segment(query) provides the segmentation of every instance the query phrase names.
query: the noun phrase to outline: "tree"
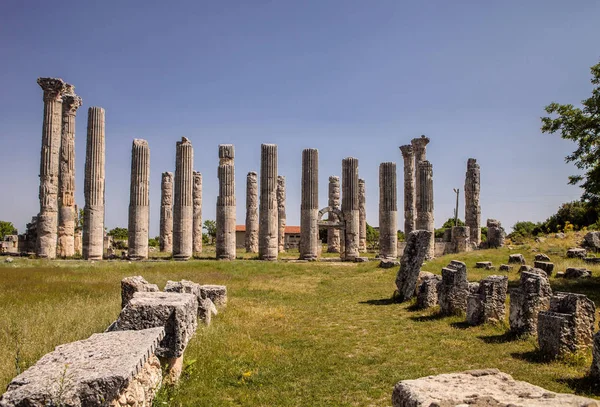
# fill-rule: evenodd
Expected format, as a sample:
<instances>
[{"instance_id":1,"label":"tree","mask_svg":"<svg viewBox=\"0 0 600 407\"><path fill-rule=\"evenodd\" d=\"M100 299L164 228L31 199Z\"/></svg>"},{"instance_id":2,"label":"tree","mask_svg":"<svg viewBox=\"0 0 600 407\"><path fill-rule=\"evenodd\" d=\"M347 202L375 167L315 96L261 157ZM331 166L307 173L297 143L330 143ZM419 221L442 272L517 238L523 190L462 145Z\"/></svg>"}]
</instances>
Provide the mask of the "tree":
<instances>
[{"instance_id":1,"label":"tree","mask_svg":"<svg viewBox=\"0 0 600 407\"><path fill-rule=\"evenodd\" d=\"M18 233L17 229L16 229L12 223L13 222L4 221L0 221L0 240L3 240L6 235L14 235Z\"/></svg>"},{"instance_id":2,"label":"tree","mask_svg":"<svg viewBox=\"0 0 600 407\"><path fill-rule=\"evenodd\" d=\"M374 248L378 247L379 239L379 230L376 229L367 223L366 224L366 237L367 245Z\"/></svg>"},{"instance_id":3,"label":"tree","mask_svg":"<svg viewBox=\"0 0 600 407\"><path fill-rule=\"evenodd\" d=\"M451 228L455 226L455 219L453 218L448 218L448 219L442 226L443 229ZM465 226L465 224L462 220L458 219L457 220L457 226Z\"/></svg>"},{"instance_id":4,"label":"tree","mask_svg":"<svg viewBox=\"0 0 600 407\"><path fill-rule=\"evenodd\" d=\"M212 244L216 238L216 222L212 220L205 220L203 226L203 230L204 228L207 232L207 233L211 240Z\"/></svg>"},{"instance_id":5,"label":"tree","mask_svg":"<svg viewBox=\"0 0 600 407\"><path fill-rule=\"evenodd\" d=\"M127 240L128 238L128 232L127 228L116 227L112 229L107 233L110 236L112 236L114 240Z\"/></svg>"},{"instance_id":6,"label":"tree","mask_svg":"<svg viewBox=\"0 0 600 407\"><path fill-rule=\"evenodd\" d=\"M160 243L160 238L161 237L157 236L153 238L150 238L149 241L149 247L158 247Z\"/></svg>"},{"instance_id":7,"label":"tree","mask_svg":"<svg viewBox=\"0 0 600 407\"><path fill-rule=\"evenodd\" d=\"M84 211L84 209L79 209L77 214L76 225L76 230L83 230Z\"/></svg>"},{"instance_id":8,"label":"tree","mask_svg":"<svg viewBox=\"0 0 600 407\"><path fill-rule=\"evenodd\" d=\"M540 229L540 225L538 222L537 224L530 221L517 221L513 226L513 231L507 236L511 239L516 239L528 237L532 237L538 233Z\"/></svg>"},{"instance_id":9,"label":"tree","mask_svg":"<svg viewBox=\"0 0 600 407\"><path fill-rule=\"evenodd\" d=\"M565 162L573 162L577 168L583 171L583 175L574 175L569 177L569 184L582 186L584 192L581 200L588 200L596 203L600 202L600 150L598 146L600 142L600 63L591 67L592 78L591 82L595 87L590 98L583 100L580 107L576 107L571 104L560 104L553 102L544 108L546 113L553 116L542 117L541 132L551 134L559 132L562 139L574 141L577 145L577 149L565 158Z\"/></svg>"}]
</instances>

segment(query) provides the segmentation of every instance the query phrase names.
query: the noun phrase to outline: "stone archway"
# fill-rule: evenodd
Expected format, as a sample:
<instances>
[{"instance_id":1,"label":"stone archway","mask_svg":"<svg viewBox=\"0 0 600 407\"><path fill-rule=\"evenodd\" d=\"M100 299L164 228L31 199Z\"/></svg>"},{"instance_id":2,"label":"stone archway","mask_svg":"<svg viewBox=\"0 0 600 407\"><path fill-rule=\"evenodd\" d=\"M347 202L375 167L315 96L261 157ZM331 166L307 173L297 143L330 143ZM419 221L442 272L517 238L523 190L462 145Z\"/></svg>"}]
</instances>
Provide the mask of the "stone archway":
<instances>
[{"instance_id":1,"label":"stone archway","mask_svg":"<svg viewBox=\"0 0 600 407\"><path fill-rule=\"evenodd\" d=\"M328 206L322 209L318 212L318 216L317 225L320 231L323 228L332 229L336 229L340 230L340 256L343 260L345 252L345 236L346 222L343 213L340 209ZM323 220L323 216L328 213L335 215L329 217L337 220Z\"/></svg>"}]
</instances>

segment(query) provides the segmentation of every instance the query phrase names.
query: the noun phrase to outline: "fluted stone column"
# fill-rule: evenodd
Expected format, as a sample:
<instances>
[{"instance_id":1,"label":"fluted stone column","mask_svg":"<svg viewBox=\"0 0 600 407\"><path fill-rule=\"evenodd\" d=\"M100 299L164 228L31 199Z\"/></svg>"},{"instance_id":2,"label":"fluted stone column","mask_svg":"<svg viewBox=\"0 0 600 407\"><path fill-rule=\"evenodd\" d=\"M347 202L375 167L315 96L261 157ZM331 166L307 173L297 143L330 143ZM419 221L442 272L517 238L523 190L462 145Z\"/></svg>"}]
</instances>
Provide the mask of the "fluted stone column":
<instances>
[{"instance_id":1,"label":"fluted stone column","mask_svg":"<svg viewBox=\"0 0 600 407\"><path fill-rule=\"evenodd\" d=\"M105 110L100 107L89 107L88 112L87 141L86 152L84 194L85 198L83 229L83 259L96 260L102 259L104 249L105 185Z\"/></svg>"},{"instance_id":2,"label":"fluted stone column","mask_svg":"<svg viewBox=\"0 0 600 407\"><path fill-rule=\"evenodd\" d=\"M333 209L340 209L340 179L336 176L329 176L328 202L328 206ZM330 253L340 253L340 230L336 228L328 228L327 233L327 251ZM332 212L328 212L328 221L333 222L338 222L339 220L337 215Z\"/></svg>"},{"instance_id":3,"label":"fluted stone column","mask_svg":"<svg viewBox=\"0 0 600 407\"><path fill-rule=\"evenodd\" d=\"M37 82L43 90L44 111L40 167L40 185L39 189L40 211L37 220L37 230L36 251L37 257L55 259L57 250L58 202L59 172L59 165L62 125L62 96L65 90L65 84L61 79L53 78L38 78Z\"/></svg>"},{"instance_id":4,"label":"fluted stone column","mask_svg":"<svg viewBox=\"0 0 600 407\"><path fill-rule=\"evenodd\" d=\"M176 147L176 164L174 189L173 230L173 256L175 260L187 260L192 256L193 252L193 148L191 142L186 138L182 136L182 140L177 142Z\"/></svg>"},{"instance_id":5,"label":"fluted stone column","mask_svg":"<svg viewBox=\"0 0 600 407\"><path fill-rule=\"evenodd\" d=\"M286 193L285 176L278 176L277 192L278 214L278 252L285 252L285 239L286 217Z\"/></svg>"},{"instance_id":6,"label":"fluted stone column","mask_svg":"<svg viewBox=\"0 0 600 407\"><path fill-rule=\"evenodd\" d=\"M432 166L429 161L421 161L418 166L419 177L417 208L417 217L416 228L419 230L426 230L431 232L430 243L427 253L426 258L431 259L435 257L434 214L433 187L433 175Z\"/></svg>"},{"instance_id":7,"label":"fluted stone column","mask_svg":"<svg viewBox=\"0 0 600 407\"><path fill-rule=\"evenodd\" d=\"M82 105L82 99L74 93L74 86L70 85L66 85L65 93L62 97L62 132L60 152L58 205L59 209L58 226L57 257L71 257L75 255L75 241L74 237L77 215L74 195L75 191L75 121L77 109Z\"/></svg>"},{"instance_id":8,"label":"fluted stone column","mask_svg":"<svg viewBox=\"0 0 600 407\"><path fill-rule=\"evenodd\" d=\"M359 187L359 252L367 252L366 233L366 194L365 183L364 179L359 179L358 187Z\"/></svg>"},{"instance_id":9,"label":"fluted stone column","mask_svg":"<svg viewBox=\"0 0 600 407\"><path fill-rule=\"evenodd\" d=\"M128 226L128 250L129 258L134 259L148 259L149 220L149 194L150 152L147 140L138 139L134 139L132 147L130 191L129 217Z\"/></svg>"},{"instance_id":10,"label":"fluted stone column","mask_svg":"<svg viewBox=\"0 0 600 407\"><path fill-rule=\"evenodd\" d=\"M258 182L257 173L252 171L247 174L246 191L246 215L245 248L247 253L258 253L258 231L259 227L258 206L259 208L258 199Z\"/></svg>"},{"instance_id":11,"label":"fluted stone column","mask_svg":"<svg viewBox=\"0 0 600 407\"><path fill-rule=\"evenodd\" d=\"M411 144L413 149L415 164L415 204L416 212L415 217L417 218L419 215L419 208L418 203L420 198L419 195L421 190L419 186L420 182L419 163L426 160L426 147L430 140L430 139L423 135L421 137L417 138L411 140Z\"/></svg>"},{"instance_id":12,"label":"fluted stone column","mask_svg":"<svg viewBox=\"0 0 600 407\"><path fill-rule=\"evenodd\" d=\"M195 171L193 173L193 244L193 253L201 253L203 248L202 235L202 173Z\"/></svg>"},{"instance_id":13,"label":"fluted stone column","mask_svg":"<svg viewBox=\"0 0 600 407\"><path fill-rule=\"evenodd\" d=\"M304 149L302 153L301 206L301 236L299 249L300 253L300 259L307 260L316 260L319 254L319 247L320 243L319 239L318 216L319 209L318 202L318 149Z\"/></svg>"},{"instance_id":14,"label":"fluted stone column","mask_svg":"<svg viewBox=\"0 0 600 407\"><path fill-rule=\"evenodd\" d=\"M161 201L160 224L160 230L159 234L160 244L160 252L172 252L173 248L173 188L174 176L172 172L162 172L161 191Z\"/></svg>"},{"instance_id":15,"label":"fluted stone column","mask_svg":"<svg viewBox=\"0 0 600 407\"><path fill-rule=\"evenodd\" d=\"M416 213L416 198L415 191L416 187L415 174L415 160L414 151L412 145L405 145L400 147L403 158L404 166L404 233L406 237L415 229Z\"/></svg>"},{"instance_id":16,"label":"fluted stone column","mask_svg":"<svg viewBox=\"0 0 600 407\"><path fill-rule=\"evenodd\" d=\"M235 189L234 166L234 145L226 144L228 145L219 145L219 164L218 168L219 196L217 197L216 228L216 255L217 259L232 260L236 258L236 240L235 236L236 224L236 210Z\"/></svg>"},{"instance_id":17,"label":"fluted stone column","mask_svg":"<svg viewBox=\"0 0 600 407\"><path fill-rule=\"evenodd\" d=\"M358 158L349 157L342 160L342 211L345 221L344 256L344 260L349 261L354 261L359 255L359 242L360 226L359 211Z\"/></svg>"},{"instance_id":18,"label":"fluted stone column","mask_svg":"<svg viewBox=\"0 0 600 407\"><path fill-rule=\"evenodd\" d=\"M278 168L277 149L277 145L273 144L261 144L260 196L259 219L259 259L272 261L277 260L278 252L278 228L277 191L277 172Z\"/></svg>"},{"instance_id":19,"label":"fluted stone column","mask_svg":"<svg viewBox=\"0 0 600 407\"><path fill-rule=\"evenodd\" d=\"M467 168L464 191L465 191L465 224L470 228L470 242L478 246L481 244L481 218L480 195L480 167L475 158L469 158L467 164Z\"/></svg>"},{"instance_id":20,"label":"fluted stone column","mask_svg":"<svg viewBox=\"0 0 600 407\"><path fill-rule=\"evenodd\" d=\"M397 259L397 183L396 164L393 162L380 163L379 172L379 187L380 191L379 200L379 237L380 257L383 259Z\"/></svg>"}]
</instances>

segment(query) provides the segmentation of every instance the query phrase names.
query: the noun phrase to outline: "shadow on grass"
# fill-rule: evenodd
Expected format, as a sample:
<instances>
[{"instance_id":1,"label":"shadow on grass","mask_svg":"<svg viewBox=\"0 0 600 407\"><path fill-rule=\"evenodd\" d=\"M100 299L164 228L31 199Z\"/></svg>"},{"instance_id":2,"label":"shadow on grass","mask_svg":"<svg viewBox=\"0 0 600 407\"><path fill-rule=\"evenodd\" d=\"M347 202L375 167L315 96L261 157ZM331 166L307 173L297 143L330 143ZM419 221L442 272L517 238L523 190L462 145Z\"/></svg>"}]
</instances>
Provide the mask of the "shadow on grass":
<instances>
[{"instance_id":1,"label":"shadow on grass","mask_svg":"<svg viewBox=\"0 0 600 407\"><path fill-rule=\"evenodd\" d=\"M577 378L569 378L557 379L557 382L565 384L570 388L576 393L579 394L592 395L597 397L600 396L600 384L597 379L593 378L587 373L585 376Z\"/></svg>"},{"instance_id":2,"label":"shadow on grass","mask_svg":"<svg viewBox=\"0 0 600 407\"><path fill-rule=\"evenodd\" d=\"M439 312L433 314L424 316L416 316L410 317L410 319L417 322L421 322L434 321L444 319L448 317L449 316L444 315Z\"/></svg>"},{"instance_id":3,"label":"shadow on grass","mask_svg":"<svg viewBox=\"0 0 600 407\"><path fill-rule=\"evenodd\" d=\"M359 302L359 304L365 304L378 306L382 306L396 304L400 303L393 298L385 298L383 299L377 299L362 301Z\"/></svg>"},{"instance_id":4,"label":"shadow on grass","mask_svg":"<svg viewBox=\"0 0 600 407\"><path fill-rule=\"evenodd\" d=\"M510 331L508 331L499 335L495 335L479 336L478 339L480 339L484 342L490 344L506 343L516 341L522 339L520 335Z\"/></svg>"},{"instance_id":5,"label":"shadow on grass","mask_svg":"<svg viewBox=\"0 0 600 407\"><path fill-rule=\"evenodd\" d=\"M532 363L537 363L541 364L550 362L555 359L550 358L546 355L545 355L537 349L536 350L523 352L514 352L510 355L516 359L526 361Z\"/></svg>"},{"instance_id":6,"label":"shadow on grass","mask_svg":"<svg viewBox=\"0 0 600 407\"><path fill-rule=\"evenodd\" d=\"M465 321L462 321L458 322L454 322L450 324L452 328L464 330L474 327L471 325Z\"/></svg>"}]
</instances>

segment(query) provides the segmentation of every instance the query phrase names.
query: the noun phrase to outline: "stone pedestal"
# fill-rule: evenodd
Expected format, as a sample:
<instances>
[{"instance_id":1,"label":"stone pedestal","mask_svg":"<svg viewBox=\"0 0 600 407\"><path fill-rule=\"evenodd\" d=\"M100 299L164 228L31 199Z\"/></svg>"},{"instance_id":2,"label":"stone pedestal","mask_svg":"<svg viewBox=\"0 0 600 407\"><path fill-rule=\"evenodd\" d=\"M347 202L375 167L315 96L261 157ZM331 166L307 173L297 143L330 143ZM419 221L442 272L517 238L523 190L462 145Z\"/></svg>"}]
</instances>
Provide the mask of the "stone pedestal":
<instances>
[{"instance_id":1,"label":"stone pedestal","mask_svg":"<svg viewBox=\"0 0 600 407\"><path fill-rule=\"evenodd\" d=\"M219 145L219 165L218 169L219 191L219 196L217 197L216 226L216 255L217 259L226 260L233 260L236 256L236 242L235 238L236 218L235 184L234 165L234 145Z\"/></svg>"},{"instance_id":2,"label":"stone pedestal","mask_svg":"<svg viewBox=\"0 0 600 407\"><path fill-rule=\"evenodd\" d=\"M260 196L259 221L259 259L264 260L273 261L277 260L278 254L278 220L277 197L277 145L273 144L262 144L261 147Z\"/></svg>"},{"instance_id":3,"label":"stone pedestal","mask_svg":"<svg viewBox=\"0 0 600 407\"><path fill-rule=\"evenodd\" d=\"M540 311L548 310L552 293L548 278L542 270L537 269L533 269L529 271L522 271L520 277L520 286L510 290L510 310L509 317L510 329L513 333L526 335L535 334L537 330L538 315Z\"/></svg>"},{"instance_id":4,"label":"stone pedestal","mask_svg":"<svg viewBox=\"0 0 600 407\"><path fill-rule=\"evenodd\" d=\"M467 307L467 298L469 294L469 284L467 280L467 269L465 264L461 262L453 260L448 266L442 269L442 280L438 288L438 297L440 308L440 313L444 315L450 315L465 314Z\"/></svg>"},{"instance_id":5,"label":"stone pedestal","mask_svg":"<svg viewBox=\"0 0 600 407\"><path fill-rule=\"evenodd\" d=\"M259 204L258 197L258 181L256 172L250 172L247 174L246 187L246 220L245 243L246 252L251 253L258 253L258 232L259 226L258 208Z\"/></svg>"},{"instance_id":6,"label":"stone pedestal","mask_svg":"<svg viewBox=\"0 0 600 407\"><path fill-rule=\"evenodd\" d=\"M128 230L128 250L129 258L134 259L148 259L149 219L149 188L150 154L148 144L146 140L134 139L132 148L131 169L130 198Z\"/></svg>"},{"instance_id":7,"label":"stone pedestal","mask_svg":"<svg viewBox=\"0 0 600 407\"><path fill-rule=\"evenodd\" d=\"M398 255L397 250L397 195L396 172L396 164L392 162L380 163L379 172L379 240L380 258L385 259L396 259Z\"/></svg>"},{"instance_id":8,"label":"stone pedestal","mask_svg":"<svg viewBox=\"0 0 600 407\"><path fill-rule=\"evenodd\" d=\"M83 258L87 260L99 260L103 258L104 234L105 200L104 196L105 190L105 112L103 108L97 107L90 107L88 111L87 145L86 150L85 177L84 192L85 200L83 230Z\"/></svg>"},{"instance_id":9,"label":"stone pedestal","mask_svg":"<svg viewBox=\"0 0 600 407\"><path fill-rule=\"evenodd\" d=\"M477 292L468 295L466 316L467 324L475 325L483 324L488 322L495 323L503 322L506 314L506 307L505 303L507 294L508 280L507 276L488 276L480 281Z\"/></svg>"},{"instance_id":10,"label":"stone pedestal","mask_svg":"<svg viewBox=\"0 0 600 407\"><path fill-rule=\"evenodd\" d=\"M301 212L301 227L300 252L300 259L307 260L314 260L318 258L320 242L319 238L318 219L318 149L305 149L302 153Z\"/></svg>"},{"instance_id":11,"label":"stone pedestal","mask_svg":"<svg viewBox=\"0 0 600 407\"><path fill-rule=\"evenodd\" d=\"M278 176L277 192L278 214L278 252L285 252L285 239L286 217L286 193L285 176Z\"/></svg>"},{"instance_id":12,"label":"stone pedestal","mask_svg":"<svg viewBox=\"0 0 600 407\"><path fill-rule=\"evenodd\" d=\"M455 226L451 228L451 241L454 247L456 253L466 252L471 250L470 237L470 228L467 226Z\"/></svg>"},{"instance_id":13,"label":"stone pedestal","mask_svg":"<svg viewBox=\"0 0 600 407\"><path fill-rule=\"evenodd\" d=\"M159 237L160 241L160 252L172 252L173 248L173 184L174 178L172 172L162 172L161 191L161 201L160 224L160 233Z\"/></svg>"},{"instance_id":14,"label":"stone pedestal","mask_svg":"<svg viewBox=\"0 0 600 407\"><path fill-rule=\"evenodd\" d=\"M194 171L193 176L193 240L192 244L194 253L201 253L203 248L202 233L202 173Z\"/></svg>"},{"instance_id":15,"label":"stone pedestal","mask_svg":"<svg viewBox=\"0 0 600 407\"><path fill-rule=\"evenodd\" d=\"M363 253L367 251L366 230L366 190L365 183L364 179L360 179L358 184L359 188L359 252Z\"/></svg>"},{"instance_id":16,"label":"stone pedestal","mask_svg":"<svg viewBox=\"0 0 600 407\"><path fill-rule=\"evenodd\" d=\"M359 211L358 163L358 159L351 157L342 160L342 212L346 223L344 243L344 252L343 259L346 261L354 261L359 255L360 220Z\"/></svg>"},{"instance_id":17,"label":"stone pedestal","mask_svg":"<svg viewBox=\"0 0 600 407\"><path fill-rule=\"evenodd\" d=\"M187 260L192 256L193 252L193 163L193 148L191 142L183 136L181 141L177 142L176 149L176 164L174 194L173 227L173 257L177 260Z\"/></svg>"},{"instance_id":18,"label":"stone pedestal","mask_svg":"<svg viewBox=\"0 0 600 407\"><path fill-rule=\"evenodd\" d=\"M505 242L505 232L501 225L500 221L493 219L488 219L487 222L488 233L487 234L487 244L489 248L500 248L504 246Z\"/></svg>"},{"instance_id":19,"label":"stone pedestal","mask_svg":"<svg viewBox=\"0 0 600 407\"><path fill-rule=\"evenodd\" d=\"M434 214L433 187L433 176L432 165L427 161L423 161L418 163L418 171L419 175L417 187L417 216L416 227L420 230L427 230L431 232L431 236L427 253L427 259L431 259L435 257Z\"/></svg>"},{"instance_id":20,"label":"stone pedestal","mask_svg":"<svg viewBox=\"0 0 600 407\"><path fill-rule=\"evenodd\" d=\"M467 162L467 170L465 180L464 192L465 194L465 223L470 229L470 242L478 247L481 242L481 218L480 195L480 167L475 158L469 158Z\"/></svg>"},{"instance_id":21,"label":"stone pedestal","mask_svg":"<svg viewBox=\"0 0 600 407\"><path fill-rule=\"evenodd\" d=\"M329 176L328 201L328 206L333 209L340 209L340 179L336 176ZM327 229L327 252L332 253L340 253L340 248L341 244L340 239L340 230L336 228L331 227ZM328 222L333 222L335 223L339 221L338 216L332 212L328 212Z\"/></svg>"}]
</instances>

